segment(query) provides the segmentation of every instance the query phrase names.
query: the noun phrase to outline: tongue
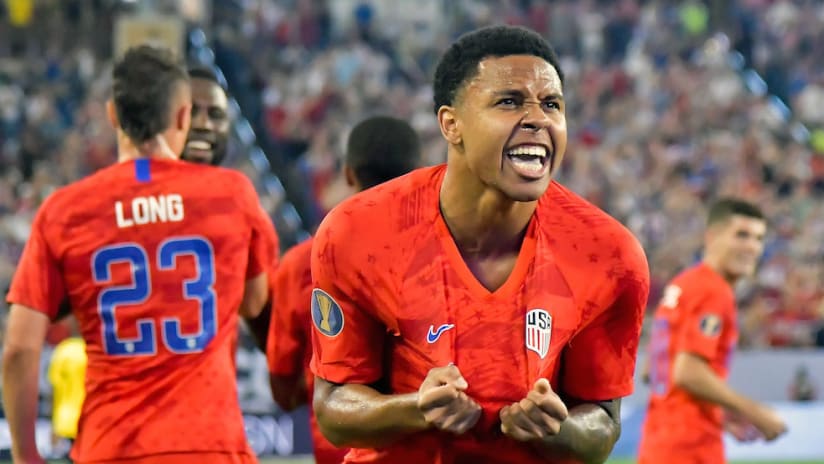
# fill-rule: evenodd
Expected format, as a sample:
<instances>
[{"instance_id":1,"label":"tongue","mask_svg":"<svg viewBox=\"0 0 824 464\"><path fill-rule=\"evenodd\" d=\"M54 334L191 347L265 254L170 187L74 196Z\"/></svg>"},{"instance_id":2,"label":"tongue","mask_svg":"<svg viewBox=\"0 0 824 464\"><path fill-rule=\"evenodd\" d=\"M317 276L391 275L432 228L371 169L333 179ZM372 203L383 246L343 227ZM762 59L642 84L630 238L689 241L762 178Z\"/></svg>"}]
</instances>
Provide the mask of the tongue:
<instances>
[{"instance_id":1,"label":"tongue","mask_svg":"<svg viewBox=\"0 0 824 464\"><path fill-rule=\"evenodd\" d=\"M540 158L532 157L526 159L516 156L508 156L516 172L520 175L525 177L534 178L540 177L543 169L543 165Z\"/></svg>"}]
</instances>

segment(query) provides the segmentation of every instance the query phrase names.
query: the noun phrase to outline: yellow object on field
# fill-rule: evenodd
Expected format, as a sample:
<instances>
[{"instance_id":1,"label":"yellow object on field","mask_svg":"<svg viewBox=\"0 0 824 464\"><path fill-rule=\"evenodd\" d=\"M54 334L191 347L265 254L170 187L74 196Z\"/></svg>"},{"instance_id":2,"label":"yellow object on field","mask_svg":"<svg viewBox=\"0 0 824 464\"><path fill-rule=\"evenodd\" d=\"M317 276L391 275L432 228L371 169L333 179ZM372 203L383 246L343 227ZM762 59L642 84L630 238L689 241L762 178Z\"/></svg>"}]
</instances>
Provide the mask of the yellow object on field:
<instances>
[{"instance_id":1,"label":"yellow object on field","mask_svg":"<svg viewBox=\"0 0 824 464\"><path fill-rule=\"evenodd\" d=\"M54 434L61 437L74 439L77 434L77 427L85 395L85 385L84 385L87 360L84 341L80 338L71 337L62 341L56 346L51 359L48 371L48 376L53 388L53 400L52 421Z\"/></svg>"}]
</instances>

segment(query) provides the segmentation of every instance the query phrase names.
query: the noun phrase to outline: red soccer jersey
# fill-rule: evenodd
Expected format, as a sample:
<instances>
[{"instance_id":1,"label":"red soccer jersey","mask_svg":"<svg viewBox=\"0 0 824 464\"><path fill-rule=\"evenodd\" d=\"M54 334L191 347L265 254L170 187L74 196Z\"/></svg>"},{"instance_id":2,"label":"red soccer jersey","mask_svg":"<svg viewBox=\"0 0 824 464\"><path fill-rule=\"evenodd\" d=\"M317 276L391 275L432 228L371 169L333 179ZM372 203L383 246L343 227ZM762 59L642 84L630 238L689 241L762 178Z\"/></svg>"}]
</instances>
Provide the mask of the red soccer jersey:
<instances>
[{"instance_id":1,"label":"red soccer jersey","mask_svg":"<svg viewBox=\"0 0 824 464\"><path fill-rule=\"evenodd\" d=\"M9 302L22 304L54 317L62 300L67 297L87 346L86 395L72 457L77 462L110 462L134 458L156 460L175 452L175 462L223 462L215 456L226 456L226 462L255 462L254 456L248 446L237 398L234 348L237 335L238 311L246 280L268 270L275 260L277 239L272 225L259 205L253 186L241 173L220 168L165 160L142 159L116 164L52 194L39 210L8 296Z\"/></svg>"},{"instance_id":2,"label":"red soccer jersey","mask_svg":"<svg viewBox=\"0 0 824 464\"><path fill-rule=\"evenodd\" d=\"M297 245L284 254L275 276L275 293L267 344L267 357L271 374L297 378L304 375L308 394L307 402L310 413L309 418L316 464L340 464L348 450L335 447L324 437L318 428L312 407L314 376L308 368L312 353L310 344L312 323L310 306L312 293L311 258L312 240L310 239Z\"/></svg>"},{"instance_id":3,"label":"red soccer jersey","mask_svg":"<svg viewBox=\"0 0 824 464\"><path fill-rule=\"evenodd\" d=\"M483 406L483 418L470 432L458 437L433 430L412 435L380 450L352 449L345 462L428 463L478 462L545 463L529 446L500 435L499 409L524 398L539 377L549 378L556 392L586 401L610 400L631 394L636 353L650 277L642 248L624 227L594 206L554 182L539 201L511 275L499 289L490 293L474 276L462 258L439 211L439 192L446 166L421 169L350 198L329 213L316 235L312 260L313 290L312 305L314 354L311 365L316 375L335 383L371 384L380 380L394 393L416 392L430 369L454 362L469 383L468 394Z\"/></svg>"},{"instance_id":4,"label":"red soccer jersey","mask_svg":"<svg viewBox=\"0 0 824 464\"><path fill-rule=\"evenodd\" d=\"M733 289L720 275L705 264L699 264L681 273L665 288L663 297L655 313L649 351L651 393L649 407L643 430L639 456L641 463L688 463L701 462L724 463L724 455L722 438L723 412L721 407L698 399L672 384L672 365L678 352L689 352L703 357L719 377L726 380L731 355L737 342L736 307Z\"/></svg>"}]
</instances>

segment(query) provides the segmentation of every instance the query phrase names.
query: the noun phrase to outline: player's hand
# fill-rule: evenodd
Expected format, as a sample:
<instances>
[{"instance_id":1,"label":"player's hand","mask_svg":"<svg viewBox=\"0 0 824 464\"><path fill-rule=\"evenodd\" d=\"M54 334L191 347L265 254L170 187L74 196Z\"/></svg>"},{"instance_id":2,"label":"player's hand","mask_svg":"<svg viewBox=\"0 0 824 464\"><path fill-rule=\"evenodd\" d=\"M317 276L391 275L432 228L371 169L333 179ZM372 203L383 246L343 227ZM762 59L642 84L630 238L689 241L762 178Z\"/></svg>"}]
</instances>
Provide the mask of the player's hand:
<instances>
[{"instance_id":1,"label":"player's hand","mask_svg":"<svg viewBox=\"0 0 824 464\"><path fill-rule=\"evenodd\" d=\"M787 432L787 425L779 415L773 410L765 405L757 404L748 415L749 421L754 425L767 441L771 441L777 438Z\"/></svg>"},{"instance_id":2,"label":"player's hand","mask_svg":"<svg viewBox=\"0 0 824 464\"><path fill-rule=\"evenodd\" d=\"M431 369L419 388L418 397L418 407L427 423L439 429L457 434L461 434L472 428L480 418L482 408L464 392L469 386L455 364L450 364L444 367L439 367Z\"/></svg>"},{"instance_id":3,"label":"player's hand","mask_svg":"<svg viewBox=\"0 0 824 464\"><path fill-rule=\"evenodd\" d=\"M751 442L763 437L756 427L750 422L738 414L728 412L725 414L724 425L725 430L733 436L737 441L746 443Z\"/></svg>"},{"instance_id":4,"label":"player's hand","mask_svg":"<svg viewBox=\"0 0 824 464\"><path fill-rule=\"evenodd\" d=\"M569 414L566 406L558 395L554 393L548 380L542 377L534 385L533 389L528 393L527 397L518 402L503 408L500 413L501 425L501 431L506 435L518 441L528 441L541 440L558 434L562 424Z\"/></svg>"}]
</instances>

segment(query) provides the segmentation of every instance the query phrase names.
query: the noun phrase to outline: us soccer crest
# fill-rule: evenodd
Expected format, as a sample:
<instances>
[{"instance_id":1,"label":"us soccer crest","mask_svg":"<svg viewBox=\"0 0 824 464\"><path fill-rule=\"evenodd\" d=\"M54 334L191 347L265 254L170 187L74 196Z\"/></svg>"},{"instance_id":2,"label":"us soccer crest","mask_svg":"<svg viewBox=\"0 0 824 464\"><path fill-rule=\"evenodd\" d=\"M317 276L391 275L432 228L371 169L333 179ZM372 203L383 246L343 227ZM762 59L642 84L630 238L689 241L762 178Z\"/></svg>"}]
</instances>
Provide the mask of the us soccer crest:
<instances>
[{"instance_id":1,"label":"us soccer crest","mask_svg":"<svg viewBox=\"0 0 824 464\"><path fill-rule=\"evenodd\" d=\"M525 332L525 344L528 349L537 353L541 359L545 358L548 352L550 346L552 325L552 318L548 311L541 309L533 309L528 311L526 315Z\"/></svg>"}]
</instances>

